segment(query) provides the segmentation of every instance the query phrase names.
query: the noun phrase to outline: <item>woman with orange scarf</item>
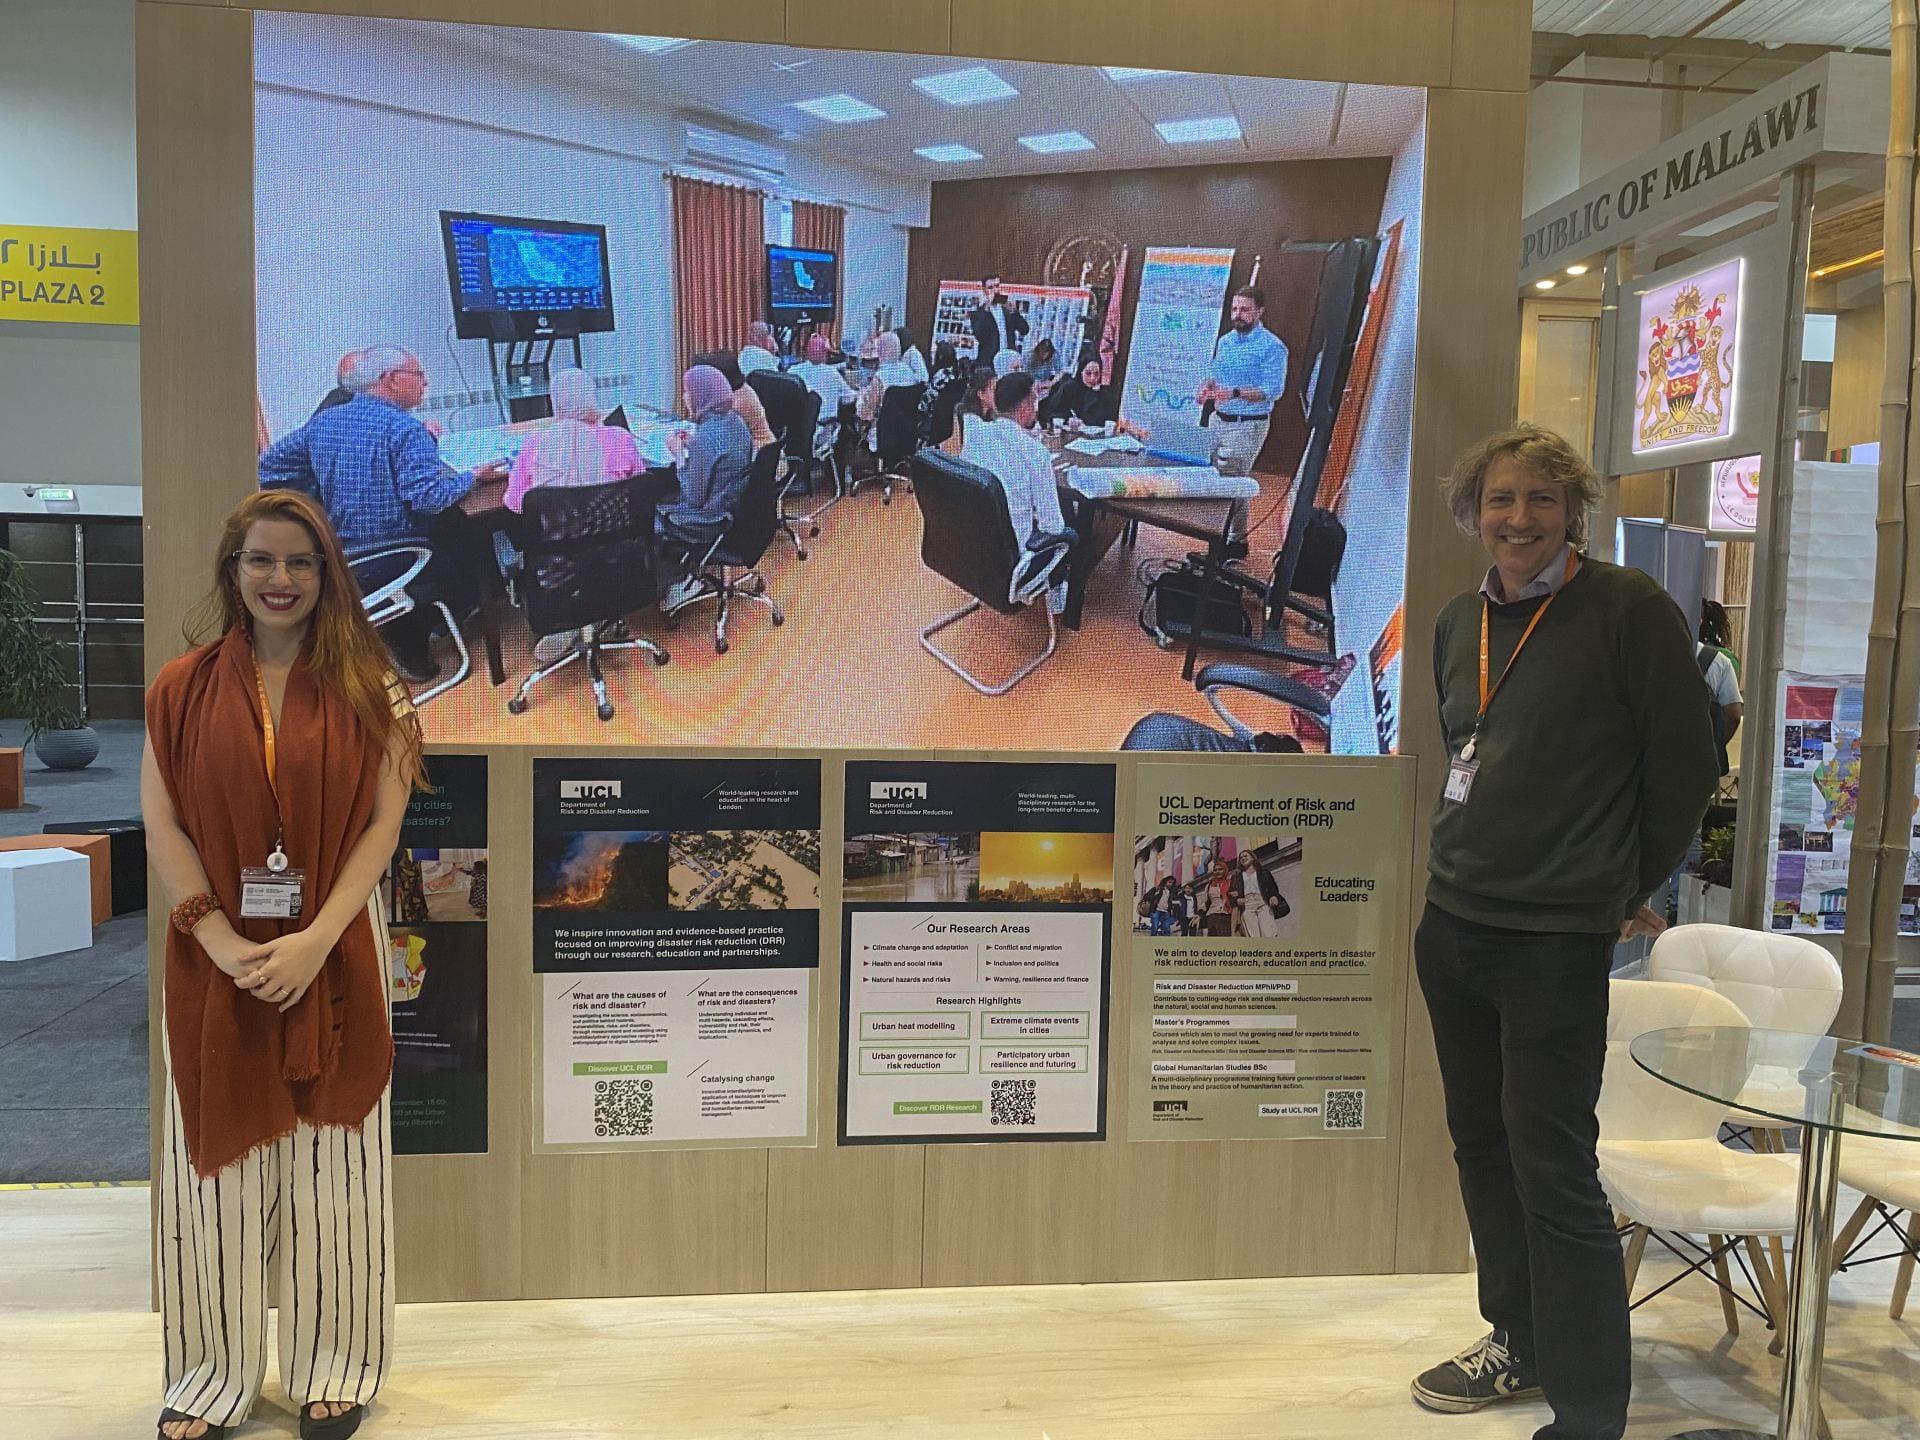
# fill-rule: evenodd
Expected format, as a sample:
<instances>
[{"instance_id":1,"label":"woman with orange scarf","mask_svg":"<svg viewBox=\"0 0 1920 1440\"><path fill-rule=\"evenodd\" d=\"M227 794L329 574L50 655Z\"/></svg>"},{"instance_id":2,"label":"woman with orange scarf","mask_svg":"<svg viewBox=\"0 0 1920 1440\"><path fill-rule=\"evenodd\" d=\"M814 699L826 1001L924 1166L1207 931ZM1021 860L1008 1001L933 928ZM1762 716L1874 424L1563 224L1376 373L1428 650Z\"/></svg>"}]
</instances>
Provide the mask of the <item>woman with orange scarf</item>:
<instances>
[{"instance_id":1,"label":"woman with orange scarf","mask_svg":"<svg viewBox=\"0 0 1920 1440\"><path fill-rule=\"evenodd\" d=\"M324 514L304 495L282 489L250 495L225 523L201 630L219 635L166 665L149 689L141 790L151 861L173 905L165 958L164 1003L167 1101L158 1185L166 1395L158 1432L166 1440L220 1437L245 1419L265 1377L268 1298L279 1293L279 1373L307 1440L344 1440L358 1428L390 1362L394 1303L388 1088L393 1056L375 891L395 848L410 789L422 781L420 733Z\"/></svg>"}]
</instances>

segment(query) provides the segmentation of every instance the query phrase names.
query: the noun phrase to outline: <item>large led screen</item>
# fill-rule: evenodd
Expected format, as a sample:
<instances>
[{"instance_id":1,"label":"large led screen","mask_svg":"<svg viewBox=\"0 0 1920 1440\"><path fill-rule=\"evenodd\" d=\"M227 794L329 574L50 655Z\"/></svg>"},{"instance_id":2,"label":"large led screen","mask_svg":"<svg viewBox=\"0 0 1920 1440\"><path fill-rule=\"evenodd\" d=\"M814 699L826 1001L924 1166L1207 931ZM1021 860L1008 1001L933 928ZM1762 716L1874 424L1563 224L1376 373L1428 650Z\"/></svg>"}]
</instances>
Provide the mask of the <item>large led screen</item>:
<instances>
[{"instance_id":1,"label":"large led screen","mask_svg":"<svg viewBox=\"0 0 1920 1440\"><path fill-rule=\"evenodd\" d=\"M312 491L327 510L435 743L1254 750L1376 754L1396 746L1425 104L1418 89L289 14L256 16L256 253L260 483Z\"/></svg>"}]
</instances>

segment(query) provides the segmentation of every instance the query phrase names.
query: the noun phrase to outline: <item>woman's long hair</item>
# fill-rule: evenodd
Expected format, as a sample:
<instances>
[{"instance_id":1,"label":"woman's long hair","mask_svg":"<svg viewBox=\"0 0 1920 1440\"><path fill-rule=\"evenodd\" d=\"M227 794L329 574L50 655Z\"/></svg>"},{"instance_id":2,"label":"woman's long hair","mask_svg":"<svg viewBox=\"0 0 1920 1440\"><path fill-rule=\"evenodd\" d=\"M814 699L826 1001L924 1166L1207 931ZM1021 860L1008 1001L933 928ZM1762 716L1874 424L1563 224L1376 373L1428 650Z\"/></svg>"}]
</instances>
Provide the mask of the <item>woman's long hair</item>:
<instances>
[{"instance_id":1,"label":"woman's long hair","mask_svg":"<svg viewBox=\"0 0 1920 1440\"><path fill-rule=\"evenodd\" d=\"M972 415L984 419L989 417L993 387L998 377L992 364L976 364L968 375L966 388L959 402L956 420L960 414Z\"/></svg>"},{"instance_id":2,"label":"woman's long hair","mask_svg":"<svg viewBox=\"0 0 1920 1440\"><path fill-rule=\"evenodd\" d=\"M235 581L235 552L243 547L251 525L262 520L298 523L309 533L316 553L324 556L319 591L306 642L307 663L321 685L334 687L345 695L364 729L386 752L397 730L405 739L401 773L412 788L425 788L421 728L412 709L397 717L393 704L393 667L384 643L366 617L359 587L334 531L318 505L302 492L275 488L251 493L226 519L214 555L214 578L209 592L188 618L187 642L198 646L251 621Z\"/></svg>"}]
</instances>

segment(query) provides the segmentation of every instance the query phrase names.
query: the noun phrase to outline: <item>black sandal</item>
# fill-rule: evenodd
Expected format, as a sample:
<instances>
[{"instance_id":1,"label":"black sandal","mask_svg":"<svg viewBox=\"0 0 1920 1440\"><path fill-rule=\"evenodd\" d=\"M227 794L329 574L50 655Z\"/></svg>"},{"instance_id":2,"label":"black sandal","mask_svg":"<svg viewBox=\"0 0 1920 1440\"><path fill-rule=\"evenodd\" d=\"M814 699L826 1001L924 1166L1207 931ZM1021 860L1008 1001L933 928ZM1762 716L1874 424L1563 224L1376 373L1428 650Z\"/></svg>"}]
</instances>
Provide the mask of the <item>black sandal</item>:
<instances>
[{"instance_id":1,"label":"black sandal","mask_svg":"<svg viewBox=\"0 0 1920 1440\"><path fill-rule=\"evenodd\" d=\"M356 1432L365 1416L365 1404L355 1404L343 1413L324 1419L316 1419L309 1413L313 1404L340 1403L321 1400L303 1402L300 1408L300 1435L303 1440L346 1440Z\"/></svg>"},{"instance_id":2,"label":"black sandal","mask_svg":"<svg viewBox=\"0 0 1920 1440\"><path fill-rule=\"evenodd\" d=\"M169 1423L201 1421L207 1428L195 1440L223 1440L233 1427L208 1421L204 1417L192 1415L169 1408L164 1408L155 1426L158 1440L169 1440L162 1428Z\"/></svg>"}]
</instances>

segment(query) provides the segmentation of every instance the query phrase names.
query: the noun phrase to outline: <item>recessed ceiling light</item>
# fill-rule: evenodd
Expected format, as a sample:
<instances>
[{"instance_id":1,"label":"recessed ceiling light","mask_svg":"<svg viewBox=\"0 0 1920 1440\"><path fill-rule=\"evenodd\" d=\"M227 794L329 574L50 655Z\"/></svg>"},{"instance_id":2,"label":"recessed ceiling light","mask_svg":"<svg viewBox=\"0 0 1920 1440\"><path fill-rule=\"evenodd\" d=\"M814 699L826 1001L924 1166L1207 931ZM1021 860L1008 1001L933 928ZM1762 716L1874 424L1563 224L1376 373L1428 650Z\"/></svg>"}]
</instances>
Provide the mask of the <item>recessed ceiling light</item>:
<instances>
[{"instance_id":1,"label":"recessed ceiling light","mask_svg":"<svg viewBox=\"0 0 1920 1440\"><path fill-rule=\"evenodd\" d=\"M1067 131L1018 138L1018 143L1032 152L1045 154L1092 150L1096 146L1089 138L1076 131Z\"/></svg>"},{"instance_id":2,"label":"recessed ceiling light","mask_svg":"<svg viewBox=\"0 0 1920 1440\"><path fill-rule=\"evenodd\" d=\"M1534 282L1534 288L1541 290L1549 290L1555 287L1556 281L1550 279L1542 279Z\"/></svg>"},{"instance_id":3,"label":"recessed ceiling light","mask_svg":"<svg viewBox=\"0 0 1920 1440\"><path fill-rule=\"evenodd\" d=\"M623 45L650 54L662 54L697 43L692 39L643 35L609 34L604 37Z\"/></svg>"},{"instance_id":4,"label":"recessed ceiling light","mask_svg":"<svg viewBox=\"0 0 1920 1440\"><path fill-rule=\"evenodd\" d=\"M1182 73L1175 70L1118 66L1102 66L1102 70L1113 80L1120 83Z\"/></svg>"},{"instance_id":5,"label":"recessed ceiling light","mask_svg":"<svg viewBox=\"0 0 1920 1440\"><path fill-rule=\"evenodd\" d=\"M851 123L883 118L886 112L846 93L839 93L795 103L796 107L818 118L835 123Z\"/></svg>"},{"instance_id":6,"label":"recessed ceiling light","mask_svg":"<svg viewBox=\"0 0 1920 1440\"><path fill-rule=\"evenodd\" d=\"M1236 140L1241 138L1242 130L1236 118L1230 115L1157 123L1155 128L1167 143L1178 144Z\"/></svg>"},{"instance_id":7,"label":"recessed ceiling light","mask_svg":"<svg viewBox=\"0 0 1920 1440\"><path fill-rule=\"evenodd\" d=\"M1587 273L1589 268L1586 264L1578 264L1568 266L1565 273L1569 276L1576 277L1581 276Z\"/></svg>"},{"instance_id":8,"label":"recessed ceiling light","mask_svg":"<svg viewBox=\"0 0 1920 1440\"><path fill-rule=\"evenodd\" d=\"M946 163L973 161L983 158L982 153L962 144L950 143L915 148L915 153L931 161Z\"/></svg>"},{"instance_id":9,"label":"recessed ceiling light","mask_svg":"<svg viewBox=\"0 0 1920 1440\"><path fill-rule=\"evenodd\" d=\"M911 83L919 90L950 105L970 105L1017 96L1019 92L988 67L976 66L914 79Z\"/></svg>"}]
</instances>

